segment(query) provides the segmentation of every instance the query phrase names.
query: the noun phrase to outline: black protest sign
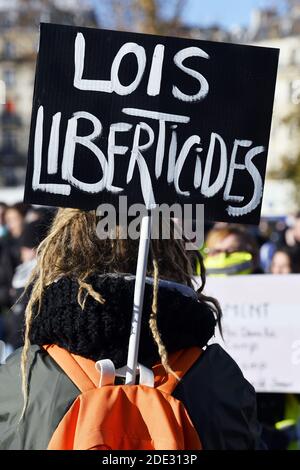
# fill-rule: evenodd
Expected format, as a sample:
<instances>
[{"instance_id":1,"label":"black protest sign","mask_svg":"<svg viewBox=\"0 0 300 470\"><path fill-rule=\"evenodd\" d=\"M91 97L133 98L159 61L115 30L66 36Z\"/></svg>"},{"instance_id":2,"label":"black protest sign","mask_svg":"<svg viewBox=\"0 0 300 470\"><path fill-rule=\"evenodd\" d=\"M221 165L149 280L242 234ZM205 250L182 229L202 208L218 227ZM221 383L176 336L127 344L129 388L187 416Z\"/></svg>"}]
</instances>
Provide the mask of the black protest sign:
<instances>
[{"instance_id":1,"label":"black protest sign","mask_svg":"<svg viewBox=\"0 0 300 470\"><path fill-rule=\"evenodd\" d=\"M102 30L42 24L34 94L25 195L25 201L37 204L92 209L105 201L117 205L119 195L127 195L129 204L145 203L149 208L162 203L205 203L205 214L208 219L258 224L260 214L268 147L279 50L266 48Z\"/></svg>"}]
</instances>

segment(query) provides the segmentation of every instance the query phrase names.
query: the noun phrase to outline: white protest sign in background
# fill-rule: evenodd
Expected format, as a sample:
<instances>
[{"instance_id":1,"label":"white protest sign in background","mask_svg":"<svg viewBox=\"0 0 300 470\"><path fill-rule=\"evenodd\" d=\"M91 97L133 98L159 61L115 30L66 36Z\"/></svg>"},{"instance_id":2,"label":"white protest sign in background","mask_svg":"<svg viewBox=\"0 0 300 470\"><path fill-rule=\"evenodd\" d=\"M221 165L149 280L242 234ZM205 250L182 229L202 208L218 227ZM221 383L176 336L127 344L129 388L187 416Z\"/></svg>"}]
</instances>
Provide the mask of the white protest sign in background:
<instances>
[{"instance_id":1,"label":"white protest sign in background","mask_svg":"<svg viewBox=\"0 0 300 470\"><path fill-rule=\"evenodd\" d=\"M267 392L300 393L300 275L256 275L244 276L217 277L208 277L205 289L205 294L217 298L220 303L223 313L222 325L224 342L218 331L212 342L218 342L233 358L238 364L247 380L254 386L257 392Z\"/></svg>"}]
</instances>

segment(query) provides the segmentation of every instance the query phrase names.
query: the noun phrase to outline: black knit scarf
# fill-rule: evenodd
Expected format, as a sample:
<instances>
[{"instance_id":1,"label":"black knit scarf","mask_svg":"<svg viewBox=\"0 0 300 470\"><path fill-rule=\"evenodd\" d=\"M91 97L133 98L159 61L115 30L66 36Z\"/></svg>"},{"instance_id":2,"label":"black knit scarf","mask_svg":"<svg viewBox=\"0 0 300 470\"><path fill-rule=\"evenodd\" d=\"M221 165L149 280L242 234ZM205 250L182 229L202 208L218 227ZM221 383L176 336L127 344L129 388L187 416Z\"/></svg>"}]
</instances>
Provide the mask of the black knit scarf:
<instances>
[{"instance_id":1,"label":"black knit scarf","mask_svg":"<svg viewBox=\"0 0 300 470\"><path fill-rule=\"evenodd\" d=\"M94 360L109 358L113 361L116 367L121 367L126 363L128 342L130 333L133 299L134 283L134 276L118 275L99 275L95 274L88 278L94 289L104 297L106 302L102 305L89 296L83 311L77 302L78 284L76 280L66 277L62 278L48 287L44 293L40 314L33 319L30 338L32 344L42 345L54 343L72 352ZM158 301L158 327L167 350L171 353L182 348L197 346L203 347L213 335L216 322L211 308L208 304L198 301L192 289L173 283L162 281L159 286ZM148 322L151 309L153 287L150 280L146 283L139 355L139 361L147 365L151 365L159 360L157 349L152 337Z\"/></svg>"}]
</instances>

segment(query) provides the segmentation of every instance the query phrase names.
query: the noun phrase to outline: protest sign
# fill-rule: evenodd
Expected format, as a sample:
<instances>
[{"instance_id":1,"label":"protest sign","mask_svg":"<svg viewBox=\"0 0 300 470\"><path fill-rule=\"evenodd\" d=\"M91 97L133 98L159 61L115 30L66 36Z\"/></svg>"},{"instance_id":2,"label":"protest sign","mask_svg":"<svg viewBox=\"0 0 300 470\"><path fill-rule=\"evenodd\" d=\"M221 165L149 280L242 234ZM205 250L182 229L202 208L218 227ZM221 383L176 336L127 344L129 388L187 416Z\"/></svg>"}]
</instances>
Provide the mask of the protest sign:
<instances>
[{"instance_id":1,"label":"protest sign","mask_svg":"<svg viewBox=\"0 0 300 470\"><path fill-rule=\"evenodd\" d=\"M223 330L224 342L218 332L213 341L219 343L233 358L237 362L248 381L254 386L257 392L300 393L300 300L299 295L300 275L251 275L248 276L208 277L205 289L206 294L216 297L220 303L223 311ZM196 283L201 283L199 278Z\"/></svg>"},{"instance_id":2,"label":"protest sign","mask_svg":"<svg viewBox=\"0 0 300 470\"><path fill-rule=\"evenodd\" d=\"M41 24L39 53L36 71L25 195L25 202L65 207L92 209L105 201L117 205L118 195L128 196L128 204L144 203L149 209L160 203L204 204L207 219L251 223L258 223L260 213L267 156L278 59L278 49L201 41L95 29Z\"/></svg>"}]
</instances>

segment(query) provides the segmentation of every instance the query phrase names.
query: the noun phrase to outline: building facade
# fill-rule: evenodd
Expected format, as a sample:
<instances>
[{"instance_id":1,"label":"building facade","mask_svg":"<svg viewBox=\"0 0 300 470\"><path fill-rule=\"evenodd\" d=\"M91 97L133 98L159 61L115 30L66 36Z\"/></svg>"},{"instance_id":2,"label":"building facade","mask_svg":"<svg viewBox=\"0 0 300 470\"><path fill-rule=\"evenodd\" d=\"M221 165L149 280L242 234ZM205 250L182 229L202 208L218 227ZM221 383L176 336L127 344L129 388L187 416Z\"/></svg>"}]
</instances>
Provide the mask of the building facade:
<instances>
[{"instance_id":1,"label":"building facade","mask_svg":"<svg viewBox=\"0 0 300 470\"><path fill-rule=\"evenodd\" d=\"M25 176L30 123L35 72L35 67L38 44L38 28L40 21L66 24L75 24L85 26L96 26L96 22L92 8L87 0L0 0L0 186L16 186L24 184Z\"/></svg>"},{"instance_id":2,"label":"building facade","mask_svg":"<svg viewBox=\"0 0 300 470\"><path fill-rule=\"evenodd\" d=\"M272 174L278 172L284 159L289 159L294 160L300 155L300 2L290 0L289 7L285 14L280 14L274 10L262 10L254 11L250 25L245 38L253 45L272 47L280 49L279 63L275 96L274 105L272 130L271 134L268 167L268 172Z\"/></svg>"}]
</instances>

